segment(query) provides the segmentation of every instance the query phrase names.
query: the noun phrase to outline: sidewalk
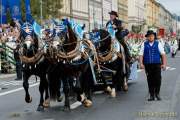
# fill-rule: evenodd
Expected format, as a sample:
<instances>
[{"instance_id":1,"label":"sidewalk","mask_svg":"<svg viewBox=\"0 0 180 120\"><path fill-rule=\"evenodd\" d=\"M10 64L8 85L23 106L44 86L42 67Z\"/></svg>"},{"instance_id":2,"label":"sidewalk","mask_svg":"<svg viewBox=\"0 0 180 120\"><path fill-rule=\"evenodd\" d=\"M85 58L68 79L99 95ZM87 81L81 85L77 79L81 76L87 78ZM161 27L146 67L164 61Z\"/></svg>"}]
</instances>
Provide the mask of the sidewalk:
<instances>
[{"instance_id":1,"label":"sidewalk","mask_svg":"<svg viewBox=\"0 0 180 120\"><path fill-rule=\"evenodd\" d=\"M0 72L0 80L9 78L16 77L16 74L1 74Z\"/></svg>"}]
</instances>

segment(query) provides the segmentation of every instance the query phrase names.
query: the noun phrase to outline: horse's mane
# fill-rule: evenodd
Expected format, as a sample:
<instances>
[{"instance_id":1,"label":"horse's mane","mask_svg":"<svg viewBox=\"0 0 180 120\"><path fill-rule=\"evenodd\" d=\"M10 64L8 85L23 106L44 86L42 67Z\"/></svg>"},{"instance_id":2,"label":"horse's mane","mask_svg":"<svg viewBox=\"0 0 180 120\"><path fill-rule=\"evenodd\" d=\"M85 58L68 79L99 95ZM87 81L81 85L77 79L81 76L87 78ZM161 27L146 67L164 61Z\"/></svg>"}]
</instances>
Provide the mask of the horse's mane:
<instances>
[{"instance_id":1,"label":"horse's mane","mask_svg":"<svg viewBox=\"0 0 180 120\"><path fill-rule=\"evenodd\" d=\"M100 46L99 51L101 52L110 51L111 47L111 43L112 39L108 31L104 30L105 29L101 29L99 30L100 36L100 44L99 42Z\"/></svg>"},{"instance_id":2,"label":"horse's mane","mask_svg":"<svg viewBox=\"0 0 180 120\"><path fill-rule=\"evenodd\" d=\"M68 34L68 37L66 34L66 41L65 39L63 49L67 52L69 52L75 49L78 41L76 35L70 26L68 24L68 32L67 30ZM70 45L65 45L68 44Z\"/></svg>"}]
</instances>

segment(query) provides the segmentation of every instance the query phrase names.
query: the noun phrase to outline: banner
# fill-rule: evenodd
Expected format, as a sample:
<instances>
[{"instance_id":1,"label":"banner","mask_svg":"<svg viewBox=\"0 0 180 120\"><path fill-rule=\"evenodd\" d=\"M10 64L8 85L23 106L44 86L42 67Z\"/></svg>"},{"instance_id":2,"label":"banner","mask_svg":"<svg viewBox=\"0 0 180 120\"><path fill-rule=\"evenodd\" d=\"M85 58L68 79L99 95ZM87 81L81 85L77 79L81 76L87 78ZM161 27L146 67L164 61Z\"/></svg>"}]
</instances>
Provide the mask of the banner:
<instances>
[{"instance_id":1,"label":"banner","mask_svg":"<svg viewBox=\"0 0 180 120\"><path fill-rule=\"evenodd\" d=\"M42 28L35 20L33 24L33 29L36 35L40 38L42 38Z\"/></svg>"},{"instance_id":2,"label":"banner","mask_svg":"<svg viewBox=\"0 0 180 120\"><path fill-rule=\"evenodd\" d=\"M31 35L32 35L33 31L33 24L32 26L29 22L25 22L21 27L21 28L24 32L23 33L24 36Z\"/></svg>"},{"instance_id":3,"label":"banner","mask_svg":"<svg viewBox=\"0 0 180 120\"><path fill-rule=\"evenodd\" d=\"M32 19L31 13L30 0L25 0L25 4L26 12L26 21L31 21Z\"/></svg>"},{"instance_id":4,"label":"banner","mask_svg":"<svg viewBox=\"0 0 180 120\"><path fill-rule=\"evenodd\" d=\"M21 1L19 0L9 0L9 5L12 19L21 20Z\"/></svg>"},{"instance_id":5,"label":"banner","mask_svg":"<svg viewBox=\"0 0 180 120\"><path fill-rule=\"evenodd\" d=\"M113 27L111 23L109 23L107 27L107 30L113 39L115 39L115 34L116 32Z\"/></svg>"},{"instance_id":6,"label":"banner","mask_svg":"<svg viewBox=\"0 0 180 120\"><path fill-rule=\"evenodd\" d=\"M0 0L0 24L6 24L7 22L7 18L6 14L7 10L7 0Z\"/></svg>"},{"instance_id":7,"label":"banner","mask_svg":"<svg viewBox=\"0 0 180 120\"><path fill-rule=\"evenodd\" d=\"M83 39L84 31L82 28L82 26L76 23L75 22L74 20L70 20L69 23L71 27L78 37L82 40Z\"/></svg>"}]
</instances>

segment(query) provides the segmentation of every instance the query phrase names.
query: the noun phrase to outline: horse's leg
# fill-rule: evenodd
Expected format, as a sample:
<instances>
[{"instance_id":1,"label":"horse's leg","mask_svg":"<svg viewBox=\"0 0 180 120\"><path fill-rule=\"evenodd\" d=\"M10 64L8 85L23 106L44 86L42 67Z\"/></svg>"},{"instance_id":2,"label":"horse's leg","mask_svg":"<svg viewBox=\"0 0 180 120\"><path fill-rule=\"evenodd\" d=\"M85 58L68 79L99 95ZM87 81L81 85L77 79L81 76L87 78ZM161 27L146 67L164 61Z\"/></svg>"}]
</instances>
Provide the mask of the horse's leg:
<instances>
[{"instance_id":1,"label":"horse's leg","mask_svg":"<svg viewBox=\"0 0 180 120\"><path fill-rule=\"evenodd\" d=\"M44 107L47 108L50 106L50 102L49 91L48 82L45 76L42 80L43 80L44 84L45 98L45 100L43 104Z\"/></svg>"},{"instance_id":2,"label":"horse's leg","mask_svg":"<svg viewBox=\"0 0 180 120\"><path fill-rule=\"evenodd\" d=\"M81 81L81 78L77 77L77 75L76 75L72 77L71 76L72 82L71 83L72 89L77 95L77 100L81 102L84 101L85 97L84 92L83 94L84 89L83 85L84 85L83 81Z\"/></svg>"},{"instance_id":3,"label":"horse's leg","mask_svg":"<svg viewBox=\"0 0 180 120\"><path fill-rule=\"evenodd\" d=\"M123 91L127 91L128 90L127 77L127 73L124 73L124 70L120 67L117 71L116 77L117 83L117 90L121 90L122 88Z\"/></svg>"},{"instance_id":4,"label":"horse's leg","mask_svg":"<svg viewBox=\"0 0 180 120\"><path fill-rule=\"evenodd\" d=\"M116 74L112 73L112 86L111 97L114 97L112 98L116 97L116 93L117 81L118 72L114 73Z\"/></svg>"},{"instance_id":5,"label":"horse's leg","mask_svg":"<svg viewBox=\"0 0 180 120\"><path fill-rule=\"evenodd\" d=\"M25 92L25 100L27 103L31 103L32 102L32 98L29 93L28 88L29 90L29 85L28 80L30 76L31 75L27 73L29 73L29 71L23 71L23 85Z\"/></svg>"},{"instance_id":6,"label":"horse's leg","mask_svg":"<svg viewBox=\"0 0 180 120\"><path fill-rule=\"evenodd\" d=\"M125 51L123 46L121 45L120 53L122 54L122 59L121 57L120 62L122 65L122 69L121 70L123 75L121 76L123 79L123 83L122 87L124 91L128 91L128 88L127 79L128 81L127 77L128 75L126 63L127 59L126 61L127 58L125 57L127 57L126 52L127 52L129 51ZM125 47L127 47L126 45Z\"/></svg>"},{"instance_id":7,"label":"horse's leg","mask_svg":"<svg viewBox=\"0 0 180 120\"><path fill-rule=\"evenodd\" d=\"M59 87L57 91L57 100L58 102L62 102L63 98L62 94L61 96L61 90L60 92L61 86L61 80L58 80L59 82L58 81Z\"/></svg>"},{"instance_id":8,"label":"horse's leg","mask_svg":"<svg viewBox=\"0 0 180 120\"><path fill-rule=\"evenodd\" d=\"M129 67L128 69L129 65L128 67L126 63L125 64L125 70L123 72L123 78L122 76L123 80L123 87L122 85L123 91L127 92L128 90L128 86L127 81L128 83L128 78L129 74L128 76L129 72Z\"/></svg>"},{"instance_id":9,"label":"horse's leg","mask_svg":"<svg viewBox=\"0 0 180 120\"><path fill-rule=\"evenodd\" d=\"M105 92L110 93L112 92L112 90L110 86L108 85L107 84L106 80L103 73L101 71L99 74L100 76L101 81L102 80Z\"/></svg>"},{"instance_id":10,"label":"horse's leg","mask_svg":"<svg viewBox=\"0 0 180 120\"><path fill-rule=\"evenodd\" d=\"M39 87L40 95L40 100L39 107L38 105L37 111L44 111L44 104L46 106L44 103L44 96L45 86L45 82L46 78L45 80L41 75L40 77L40 83Z\"/></svg>"},{"instance_id":11,"label":"horse's leg","mask_svg":"<svg viewBox=\"0 0 180 120\"><path fill-rule=\"evenodd\" d=\"M69 95L70 89L69 82L68 78L63 78L63 91L65 95L65 102L64 107L64 111L70 111L70 104Z\"/></svg>"},{"instance_id":12,"label":"horse's leg","mask_svg":"<svg viewBox=\"0 0 180 120\"><path fill-rule=\"evenodd\" d=\"M91 73L90 68L88 64L84 65L86 66L81 66L80 69L80 71L76 73L76 80L77 78L76 82L77 80L76 85L76 91L78 98L79 101L83 103L82 104L86 107L88 107L92 106L91 90L90 87L91 89L90 85L91 87L90 83L91 84L89 79L90 79L91 76L89 74Z\"/></svg>"}]
</instances>

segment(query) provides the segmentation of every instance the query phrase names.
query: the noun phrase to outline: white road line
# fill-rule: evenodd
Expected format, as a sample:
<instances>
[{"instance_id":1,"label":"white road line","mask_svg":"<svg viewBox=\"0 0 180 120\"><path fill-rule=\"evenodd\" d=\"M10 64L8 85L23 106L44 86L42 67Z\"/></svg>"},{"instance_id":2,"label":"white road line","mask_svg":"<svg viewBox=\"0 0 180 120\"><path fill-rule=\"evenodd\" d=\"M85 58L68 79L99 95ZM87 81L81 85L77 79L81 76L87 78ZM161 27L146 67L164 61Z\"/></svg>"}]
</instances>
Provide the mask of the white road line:
<instances>
[{"instance_id":1,"label":"white road line","mask_svg":"<svg viewBox=\"0 0 180 120\"><path fill-rule=\"evenodd\" d=\"M12 90L6 92L0 93L0 97L3 96L14 93L25 89L22 87L20 88L19 88ZM70 105L71 110L72 109L75 109L82 105L82 103L78 101ZM31 87L35 87L35 86L39 85L39 83L35 83L35 84L29 86L31 89ZM2 89L3 88L0 88L0 92Z\"/></svg>"},{"instance_id":2,"label":"white road line","mask_svg":"<svg viewBox=\"0 0 180 120\"><path fill-rule=\"evenodd\" d=\"M74 109L82 105L82 103L78 101L70 105L70 108L73 109Z\"/></svg>"},{"instance_id":3,"label":"white road line","mask_svg":"<svg viewBox=\"0 0 180 120\"><path fill-rule=\"evenodd\" d=\"M168 67L167 65L166 70L170 69L169 65Z\"/></svg>"},{"instance_id":4,"label":"white road line","mask_svg":"<svg viewBox=\"0 0 180 120\"><path fill-rule=\"evenodd\" d=\"M96 95L97 94L103 94L105 92L103 91L97 91L93 93Z\"/></svg>"},{"instance_id":5,"label":"white road line","mask_svg":"<svg viewBox=\"0 0 180 120\"><path fill-rule=\"evenodd\" d=\"M172 71L176 69L177 68L170 68L169 71Z\"/></svg>"},{"instance_id":6,"label":"white road line","mask_svg":"<svg viewBox=\"0 0 180 120\"><path fill-rule=\"evenodd\" d=\"M42 119L45 120L55 120L53 119L49 118L51 119Z\"/></svg>"},{"instance_id":7,"label":"white road line","mask_svg":"<svg viewBox=\"0 0 180 120\"><path fill-rule=\"evenodd\" d=\"M6 82L0 82L0 85L5 86L11 85L14 86L18 86L23 84L23 81L6 81L8 82L4 81ZM37 82L34 80L31 81L29 81L29 84L33 84ZM39 83L39 80L38 81Z\"/></svg>"},{"instance_id":8,"label":"white road line","mask_svg":"<svg viewBox=\"0 0 180 120\"><path fill-rule=\"evenodd\" d=\"M0 93L0 97L3 96L13 93L23 90L25 89L22 87L20 88L19 88L12 90L6 92ZM31 89L31 87L35 87L35 86L39 85L39 83L35 83L35 84L29 86Z\"/></svg>"},{"instance_id":9,"label":"white road line","mask_svg":"<svg viewBox=\"0 0 180 120\"><path fill-rule=\"evenodd\" d=\"M138 69L137 72L142 72L144 70Z\"/></svg>"}]
</instances>

